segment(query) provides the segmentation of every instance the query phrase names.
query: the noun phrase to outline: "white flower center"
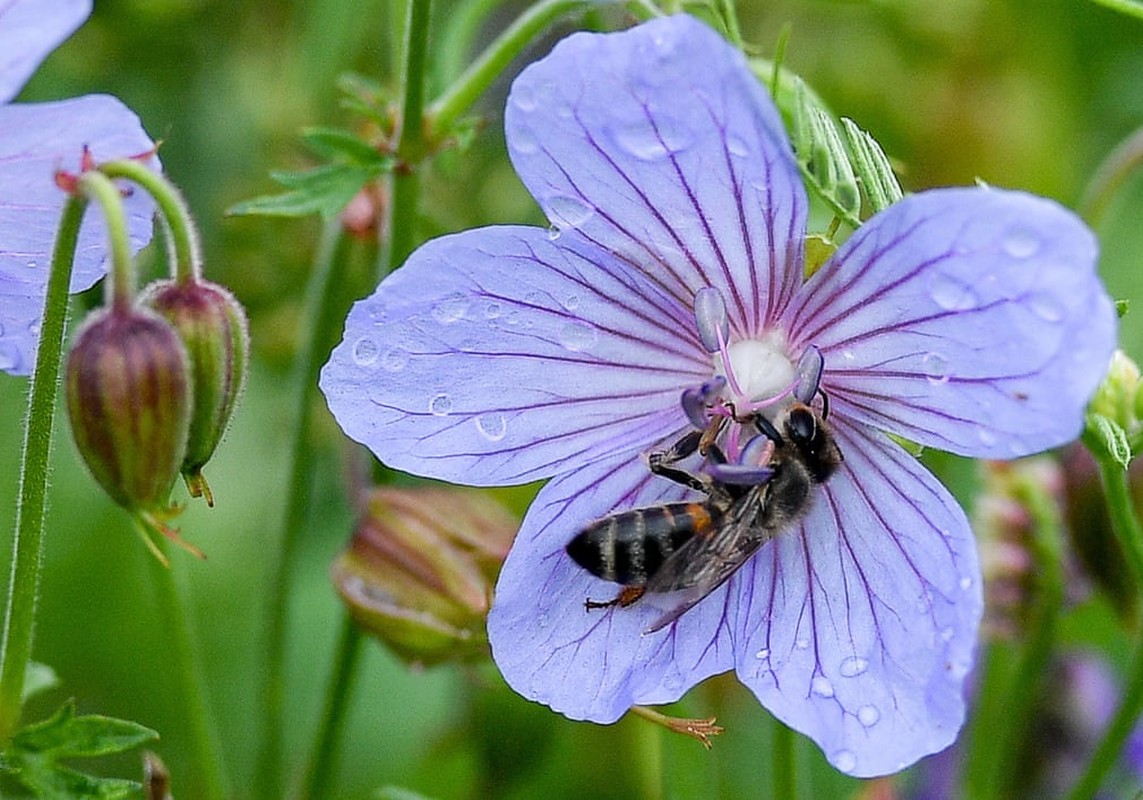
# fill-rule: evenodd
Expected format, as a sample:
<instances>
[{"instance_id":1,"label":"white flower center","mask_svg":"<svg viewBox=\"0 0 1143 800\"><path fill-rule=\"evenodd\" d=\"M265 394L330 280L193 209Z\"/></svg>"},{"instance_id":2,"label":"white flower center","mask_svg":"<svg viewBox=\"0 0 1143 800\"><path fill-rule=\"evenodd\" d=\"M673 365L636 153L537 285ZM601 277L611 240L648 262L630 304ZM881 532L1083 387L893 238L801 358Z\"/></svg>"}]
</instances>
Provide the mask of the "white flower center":
<instances>
[{"instance_id":1,"label":"white flower center","mask_svg":"<svg viewBox=\"0 0 1143 800\"><path fill-rule=\"evenodd\" d=\"M726 351L730 363L728 373L720 352L713 355L715 374L725 376L736 401L756 402L769 400L789 390L794 380L795 372L794 366L787 354L785 336L773 331L763 334L762 338L736 341L727 346Z\"/></svg>"}]
</instances>

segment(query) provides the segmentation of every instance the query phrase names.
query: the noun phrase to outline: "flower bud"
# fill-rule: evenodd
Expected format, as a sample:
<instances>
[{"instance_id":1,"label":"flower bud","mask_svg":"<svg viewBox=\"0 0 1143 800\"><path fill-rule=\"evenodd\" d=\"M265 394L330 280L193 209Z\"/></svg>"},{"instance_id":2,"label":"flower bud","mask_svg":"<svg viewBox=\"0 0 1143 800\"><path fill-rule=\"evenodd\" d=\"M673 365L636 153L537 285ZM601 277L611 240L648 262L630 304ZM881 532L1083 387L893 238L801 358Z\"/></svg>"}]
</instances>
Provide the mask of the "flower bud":
<instances>
[{"instance_id":1,"label":"flower bud","mask_svg":"<svg viewBox=\"0 0 1143 800\"><path fill-rule=\"evenodd\" d=\"M152 308L171 323L185 346L193 379L192 409L185 457L181 468L190 494L195 497L204 496L209 506L213 504L213 497L201 469L209 461L222 437L244 383L249 346L246 318L243 308L227 290L216 284L198 279L184 281L168 280L150 284L139 301Z\"/></svg>"},{"instance_id":2,"label":"flower bud","mask_svg":"<svg viewBox=\"0 0 1143 800\"><path fill-rule=\"evenodd\" d=\"M166 510L169 492L183 462L191 410L189 369L185 348L172 327L148 309L112 307L93 312L77 334L66 364L67 407L76 444L93 477L118 504L132 511Z\"/></svg>"},{"instance_id":3,"label":"flower bud","mask_svg":"<svg viewBox=\"0 0 1143 800\"><path fill-rule=\"evenodd\" d=\"M1140 370L1131 358L1118 349L1113 355L1106 376L1091 401L1089 411L1110 419L1129 434L1139 429L1139 420L1136 407L1140 377Z\"/></svg>"},{"instance_id":4,"label":"flower bud","mask_svg":"<svg viewBox=\"0 0 1143 800\"><path fill-rule=\"evenodd\" d=\"M479 492L450 489L402 489L386 487L373 489L348 548L334 562L331 579L358 625L390 646L399 656L413 663L428 664L478 657L488 651L484 624L495 578L519 523L496 502Z\"/></svg>"}]
</instances>

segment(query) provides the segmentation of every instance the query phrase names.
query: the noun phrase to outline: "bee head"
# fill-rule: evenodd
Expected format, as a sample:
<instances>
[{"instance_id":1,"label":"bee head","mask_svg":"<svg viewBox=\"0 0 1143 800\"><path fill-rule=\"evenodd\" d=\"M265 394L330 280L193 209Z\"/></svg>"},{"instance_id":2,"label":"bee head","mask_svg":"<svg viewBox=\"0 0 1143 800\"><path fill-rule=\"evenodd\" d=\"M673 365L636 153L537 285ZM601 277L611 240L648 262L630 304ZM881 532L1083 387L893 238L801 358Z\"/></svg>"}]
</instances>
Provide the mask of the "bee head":
<instances>
[{"instance_id":1,"label":"bee head","mask_svg":"<svg viewBox=\"0 0 1143 800\"><path fill-rule=\"evenodd\" d=\"M799 404L790 409L784 425L786 435L815 480L820 484L830 477L842 460L841 454L822 417L808 406Z\"/></svg>"}]
</instances>

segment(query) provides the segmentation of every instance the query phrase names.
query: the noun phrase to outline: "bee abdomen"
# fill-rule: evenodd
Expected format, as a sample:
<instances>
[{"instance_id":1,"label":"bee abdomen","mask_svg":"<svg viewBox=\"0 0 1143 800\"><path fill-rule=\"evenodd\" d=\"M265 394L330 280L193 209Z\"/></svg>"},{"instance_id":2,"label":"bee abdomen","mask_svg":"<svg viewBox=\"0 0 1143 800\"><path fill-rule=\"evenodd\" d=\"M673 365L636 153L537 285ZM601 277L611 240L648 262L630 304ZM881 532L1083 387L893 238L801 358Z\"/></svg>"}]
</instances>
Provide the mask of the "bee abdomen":
<instances>
[{"instance_id":1,"label":"bee abdomen","mask_svg":"<svg viewBox=\"0 0 1143 800\"><path fill-rule=\"evenodd\" d=\"M627 586L643 586L659 569L665 560L692 537L710 530L716 521L712 509L703 503L676 503L624 512L607 517L585 528L571 540L566 549L575 562L597 577Z\"/></svg>"}]
</instances>

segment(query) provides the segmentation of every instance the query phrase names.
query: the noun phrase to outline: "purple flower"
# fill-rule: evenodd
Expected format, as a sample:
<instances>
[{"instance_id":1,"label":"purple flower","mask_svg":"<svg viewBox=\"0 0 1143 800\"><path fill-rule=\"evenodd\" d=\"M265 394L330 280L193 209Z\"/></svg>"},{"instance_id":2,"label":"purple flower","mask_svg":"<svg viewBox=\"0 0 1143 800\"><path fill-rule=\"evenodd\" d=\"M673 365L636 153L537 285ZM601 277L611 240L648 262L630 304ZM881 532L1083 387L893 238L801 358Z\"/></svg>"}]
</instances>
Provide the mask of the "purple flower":
<instances>
[{"instance_id":1,"label":"purple flower","mask_svg":"<svg viewBox=\"0 0 1143 800\"><path fill-rule=\"evenodd\" d=\"M11 0L0 4L0 370L16 375L29 374L34 360L52 249L65 198L52 176L58 168L78 172L85 144L98 162L145 153L154 147L135 114L114 97L96 94L55 102L17 104L10 102L43 59L85 20L91 11L90 0ZM105 273L106 237L97 211L89 211L82 226L70 288L73 292L89 288ZM141 191L126 200L131 240L136 249L146 244L151 237L153 204Z\"/></svg>"},{"instance_id":2,"label":"purple flower","mask_svg":"<svg viewBox=\"0 0 1143 800\"><path fill-rule=\"evenodd\" d=\"M997 189L954 189L917 193L870 220L810 280L802 282L807 200L777 112L739 53L700 23L679 15L619 33L572 35L513 84L506 116L507 141L515 168L554 228L490 227L439 238L425 245L349 314L344 339L323 371L322 388L341 426L393 468L466 484L497 485L553 478L537 495L500 575L488 626L494 658L512 688L575 719L614 722L633 704L670 703L706 676L732 669L774 715L815 740L838 769L861 777L890 773L952 743L964 719L962 684L971 663L982 604L977 552L965 516L946 488L884 432L965 455L1006 459L1061 444L1078 435L1084 407L1111 357L1116 330L1113 309L1094 272L1096 242L1076 217L1048 200ZM830 397L830 424L845 463L816 493L807 517L766 545L726 583L661 631L645 633L671 604L650 594L630 607L585 611L584 599L610 600L619 587L592 577L566 556L565 545L586 525L612 512L697 495L650 472L644 457L685 435L698 408L717 411L725 401L771 414L805 391L807 371L796 366L814 347L825 358L819 386ZM725 355L712 352L720 335L719 298L727 309Z\"/></svg>"}]
</instances>

